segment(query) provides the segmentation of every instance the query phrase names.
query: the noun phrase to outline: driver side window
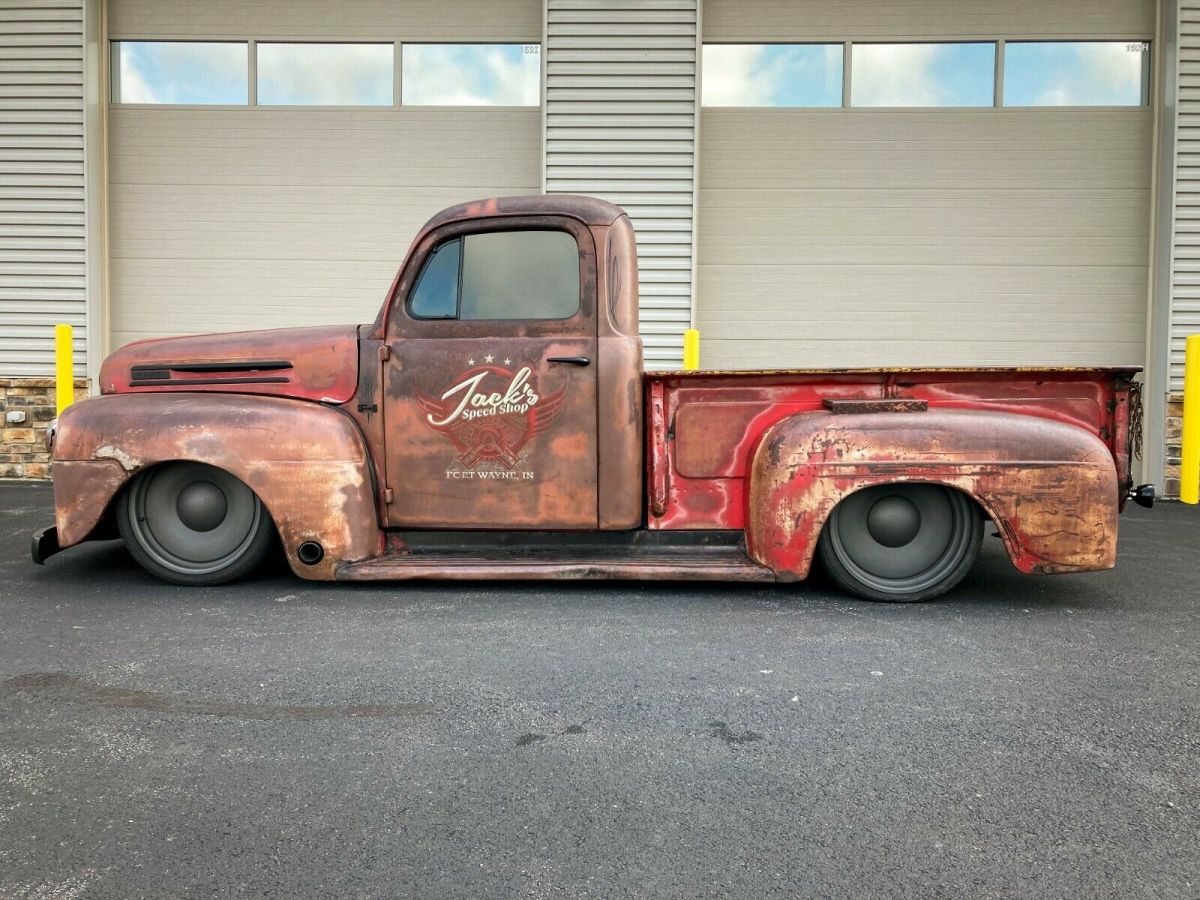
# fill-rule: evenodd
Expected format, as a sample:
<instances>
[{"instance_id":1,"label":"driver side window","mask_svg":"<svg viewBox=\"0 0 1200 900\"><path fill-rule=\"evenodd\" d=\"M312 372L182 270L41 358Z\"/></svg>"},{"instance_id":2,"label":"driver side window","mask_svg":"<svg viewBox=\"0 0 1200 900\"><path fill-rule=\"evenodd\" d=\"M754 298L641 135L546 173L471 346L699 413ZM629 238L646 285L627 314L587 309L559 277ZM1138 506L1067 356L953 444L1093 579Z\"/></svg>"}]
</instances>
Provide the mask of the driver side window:
<instances>
[{"instance_id":1,"label":"driver side window","mask_svg":"<svg viewBox=\"0 0 1200 900\"><path fill-rule=\"evenodd\" d=\"M513 319L563 319L572 317L580 307L579 257L575 237L564 231L526 230L472 234L442 242L430 253L408 301L409 312L414 318L478 320Z\"/></svg>"}]
</instances>

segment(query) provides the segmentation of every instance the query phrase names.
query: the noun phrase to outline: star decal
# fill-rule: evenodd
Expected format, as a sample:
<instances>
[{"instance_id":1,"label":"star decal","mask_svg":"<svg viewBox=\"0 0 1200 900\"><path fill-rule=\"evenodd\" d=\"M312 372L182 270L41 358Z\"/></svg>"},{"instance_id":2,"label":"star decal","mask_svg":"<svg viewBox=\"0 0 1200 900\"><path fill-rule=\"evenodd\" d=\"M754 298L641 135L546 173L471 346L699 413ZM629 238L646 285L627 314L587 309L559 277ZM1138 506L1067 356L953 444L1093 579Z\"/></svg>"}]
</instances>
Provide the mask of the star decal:
<instances>
[{"instance_id":1,"label":"star decal","mask_svg":"<svg viewBox=\"0 0 1200 900\"><path fill-rule=\"evenodd\" d=\"M507 358L503 361L506 366L511 365L511 359Z\"/></svg>"},{"instance_id":2,"label":"star decal","mask_svg":"<svg viewBox=\"0 0 1200 900\"><path fill-rule=\"evenodd\" d=\"M470 366L474 366L476 361L472 358L468 360L468 365Z\"/></svg>"},{"instance_id":3,"label":"star decal","mask_svg":"<svg viewBox=\"0 0 1200 900\"><path fill-rule=\"evenodd\" d=\"M490 354L485 356L485 362L488 363L492 363L494 360L494 356Z\"/></svg>"}]
</instances>

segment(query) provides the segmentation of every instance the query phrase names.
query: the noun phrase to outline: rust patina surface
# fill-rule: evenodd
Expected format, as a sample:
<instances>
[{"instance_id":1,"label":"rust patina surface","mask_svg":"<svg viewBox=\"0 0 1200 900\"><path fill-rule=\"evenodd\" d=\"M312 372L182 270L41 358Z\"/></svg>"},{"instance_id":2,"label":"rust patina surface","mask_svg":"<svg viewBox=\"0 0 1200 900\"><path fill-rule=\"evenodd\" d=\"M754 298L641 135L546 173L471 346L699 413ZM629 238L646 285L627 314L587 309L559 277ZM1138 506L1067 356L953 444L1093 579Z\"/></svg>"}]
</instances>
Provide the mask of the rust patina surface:
<instances>
[{"instance_id":1,"label":"rust patina surface","mask_svg":"<svg viewBox=\"0 0 1200 900\"><path fill-rule=\"evenodd\" d=\"M1130 485L1136 404L1135 368L889 368L643 373L638 324L637 262L633 228L618 206L584 196L494 198L449 208L433 217L417 235L371 324L199 336L137 342L111 355L100 372L104 397L73 406L61 417L55 454L56 517L63 547L85 539L101 524L121 489L142 470L173 460L196 460L228 470L256 491L275 521L295 572L307 578L489 577L802 578L829 510L852 491L884 482L927 482L951 486L974 497L996 524L1016 567L1034 573L1100 569L1113 564L1119 510ZM405 305L429 252L445 239L470 233L529 228L564 231L575 239L579 258L580 308L570 319L475 321L417 319ZM721 549L697 544L694 554L580 559L567 549L554 558L488 558L483 554L420 555L405 534L440 530L731 534L736 542ZM321 543L325 557L313 567L300 563L295 550L306 539Z\"/></svg>"},{"instance_id":2,"label":"rust patina surface","mask_svg":"<svg viewBox=\"0 0 1200 900\"><path fill-rule=\"evenodd\" d=\"M335 565L380 553L384 537L377 520L366 448L358 429L342 411L288 399L188 394L159 395L138 393L85 400L63 411L55 454L55 500L60 542L65 547L85 539L110 508L117 491L132 477L151 466L176 460L198 461L229 471L255 491L272 516L294 571L307 578L332 579ZM325 559L313 567L300 563L295 553L300 542L318 539L326 549Z\"/></svg>"},{"instance_id":3,"label":"rust patina surface","mask_svg":"<svg viewBox=\"0 0 1200 900\"><path fill-rule=\"evenodd\" d=\"M572 235L578 245L580 292L579 310L567 319L451 320L420 319L409 314L406 301L417 276L406 273L392 301L385 337L389 350L383 364L386 483L394 498L387 511L388 525L407 528L564 529L594 530L598 527L597 456L597 268L595 242L590 228L569 215L495 214L479 219L451 220L428 230L420 240L430 251L445 240L477 230L560 230ZM555 360L587 359L585 366Z\"/></svg>"},{"instance_id":4,"label":"rust patina surface","mask_svg":"<svg viewBox=\"0 0 1200 900\"><path fill-rule=\"evenodd\" d=\"M1030 574L1111 568L1115 561L1117 529L1117 474L1110 451L1098 437L1063 422L981 410L944 409L922 413L850 414L807 413L785 419L768 430L754 452L749 478L746 531L750 555L786 579L805 578L823 525L833 507L849 493L880 483L919 482L947 485L974 497L996 524L1014 565Z\"/></svg>"},{"instance_id":5,"label":"rust patina surface","mask_svg":"<svg viewBox=\"0 0 1200 900\"><path fill-rule=\"evenodd\" d=\"M142 340L130 344L107 356L100 371L101 393L202 391L281 396L321 402L344 403L353 394L357 377L355 361L357 330L354 326L326 326Z\"/></svg>"},{"instance_id":6,"label":"rust patina surface","mask_svg":"<svg viewBox=\"0 0 1200 900\"><path fill-rule=\"evenodd\" d=\"M572 529L629 529L642 523L640 446L642 422L641 342L637 335L636 245L628 218L615 206L590 198L512 198L464 205L435 216L418 236L389 293L385 309L366 337L381 340L382 440L385 522L396 528ZM569 320L423 321L409 314L406 302L428 253L446 239L473 232L518 229L561 230L574 236L579 252L580 308ZM534 401L522 414L494 416L472 424L456 406L469 394L472 402L494 397L502 408ZM588 360L580 367L555 359Z\"/></svg>"}]
</instances>

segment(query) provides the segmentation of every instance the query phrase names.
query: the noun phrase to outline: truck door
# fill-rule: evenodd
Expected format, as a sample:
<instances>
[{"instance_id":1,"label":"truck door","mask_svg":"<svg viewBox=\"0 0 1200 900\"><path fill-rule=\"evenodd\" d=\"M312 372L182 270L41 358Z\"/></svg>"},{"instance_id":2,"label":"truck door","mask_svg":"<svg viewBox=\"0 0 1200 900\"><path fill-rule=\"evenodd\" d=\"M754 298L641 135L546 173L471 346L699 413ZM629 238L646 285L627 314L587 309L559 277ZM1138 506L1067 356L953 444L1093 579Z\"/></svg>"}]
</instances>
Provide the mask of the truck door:
<instances>
[{"instance_id":1,"label":"truck door","mask_svg":"<svg viewBox=\"0 0 1200 900\"><path fill-rule=\"evenodd\" d=\"M422 259L413 258L414 272L400 280L389 323L388 358L384 361L386 470L391 499L386 512L389 527L468 529L593 529L597 527L597 346L595 252L590 231L572 219L541 216L460 222L430 236Z\"/></svg>"}]
</instances>

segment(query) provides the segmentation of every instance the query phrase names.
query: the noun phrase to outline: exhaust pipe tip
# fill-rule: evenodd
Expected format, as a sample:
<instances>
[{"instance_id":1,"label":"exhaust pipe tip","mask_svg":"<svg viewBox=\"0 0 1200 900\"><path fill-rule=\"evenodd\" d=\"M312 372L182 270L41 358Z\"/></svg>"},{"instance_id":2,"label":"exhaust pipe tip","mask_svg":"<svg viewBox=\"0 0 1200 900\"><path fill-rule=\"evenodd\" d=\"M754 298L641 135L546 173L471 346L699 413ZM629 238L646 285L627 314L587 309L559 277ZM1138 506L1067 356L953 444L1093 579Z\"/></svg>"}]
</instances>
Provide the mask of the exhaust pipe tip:
<instances>
[{"instance_id":1,"label":"exhaust pipe tip","mask_svg":"<svg viewBox=\"0 0 1200 900\"><path fill-rule=\"evenodd\" d=\"M324 555L324 548L318 543L312 540L301 543L297 549L297 556L300 561L307 565L315 565L323 559Z\"/></svg>"},{"instance_id":2,"label":"exhaust pipe tip","mask_svg":"<svg viewBox=\"0 0 1200 900\"><path fill-rule=\"evenodd\" d=\"M1133 488L1129 491L1129 496L1136 504L1145 508L1152 508L1156 500L1156 492L1154 484L1144 484Z\"/></svg>"}]
</instances>

